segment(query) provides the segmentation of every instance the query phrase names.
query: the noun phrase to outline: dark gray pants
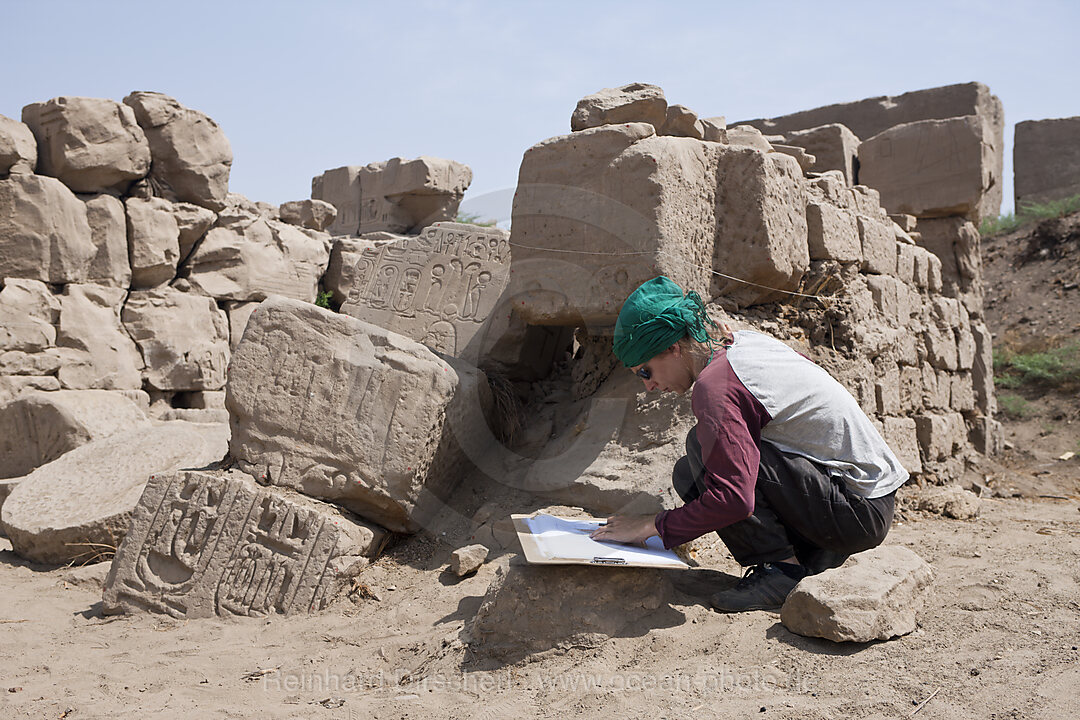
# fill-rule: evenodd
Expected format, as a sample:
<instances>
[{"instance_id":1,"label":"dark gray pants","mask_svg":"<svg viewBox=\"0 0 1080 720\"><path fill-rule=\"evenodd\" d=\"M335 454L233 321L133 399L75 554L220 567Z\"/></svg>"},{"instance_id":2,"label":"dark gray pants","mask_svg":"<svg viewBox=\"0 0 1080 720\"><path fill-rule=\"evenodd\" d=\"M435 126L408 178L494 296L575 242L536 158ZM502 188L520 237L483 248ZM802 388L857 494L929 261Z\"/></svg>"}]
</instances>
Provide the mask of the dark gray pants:
<instances>
[{"instance_id":1,"label":"dark gray pants","mask_svg":"<svg viewBox=\"0 0 1080 720\"><path fill-rule=\"evenodd\" d=\"M895 493L875 499L864 498L850 491L842 480L829 477L822 467L803 457L781 451L767 441L761 441L761 456L755 491L755 508L752 516L716 531L737 562L744 566L781 561L794 556L813 573L837 566L849 555L878 546L885 538L893 518ZM695 427L689 432L686 442L687 454L676 463L673 472L673 487L685 503L696 499L705 490L703 464Z\"/></svg>"}]
</instances>

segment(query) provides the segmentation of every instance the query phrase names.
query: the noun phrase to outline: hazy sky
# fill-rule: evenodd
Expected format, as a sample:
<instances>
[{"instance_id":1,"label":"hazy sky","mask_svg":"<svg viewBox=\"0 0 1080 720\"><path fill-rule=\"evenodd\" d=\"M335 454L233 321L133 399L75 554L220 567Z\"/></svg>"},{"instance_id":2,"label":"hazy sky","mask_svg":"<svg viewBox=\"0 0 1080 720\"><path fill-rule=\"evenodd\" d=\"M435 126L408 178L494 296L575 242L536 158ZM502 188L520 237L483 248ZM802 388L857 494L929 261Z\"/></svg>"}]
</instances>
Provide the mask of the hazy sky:
<instances>
[{"instance_id":1,"label":"hazy sky","mask_svg":"<svg viewBox=\"0 0 1080 720\"><path fill-rule=\"evenodd\" d=\"M1006 114L1006 210L1012 207L1011 153L1013 125L1019 120L1080 115L1080 3L1063 0L1015 2L963 0L883 2L634 2L381 2L144 2L0 0L1 114L19 119L23 105L62 95L121 98L133 90L158 90L210 115L223 127L234 149L231 190L274 203L309 197L311 177L331 167L426 154L455 159L473 167L474 181L465 201L490 216L508 205L523 152L537 141L569 131L569 118L578 98L602 88L638 81L660 84L670 102L687 105L703 116L725 115L729 121L783 114L821 105L972 80L984 81L1003 101Z\"/></svg>"}]
</instances>

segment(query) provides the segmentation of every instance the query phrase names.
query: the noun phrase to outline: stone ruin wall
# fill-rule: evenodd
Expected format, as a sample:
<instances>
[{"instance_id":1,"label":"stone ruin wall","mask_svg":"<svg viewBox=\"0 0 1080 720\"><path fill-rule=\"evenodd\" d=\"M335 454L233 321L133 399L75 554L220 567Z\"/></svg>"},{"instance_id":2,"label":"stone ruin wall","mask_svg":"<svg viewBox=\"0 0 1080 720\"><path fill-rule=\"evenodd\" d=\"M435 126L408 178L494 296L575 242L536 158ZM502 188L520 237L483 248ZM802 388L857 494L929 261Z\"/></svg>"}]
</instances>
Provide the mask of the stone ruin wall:
<instances>
[{"instance_id":1,"label":"stone ruin wall","mask_svg":"<svg viewBox=\"0 0 1080 720\"><path fill-rule=\"evenodd\" d=\"M1015 206L1018 212L1024 205L1065 199L1080 195L1080 117L1022 121L1015 126L1013 153Z\"/></svg>"}]
</instances>

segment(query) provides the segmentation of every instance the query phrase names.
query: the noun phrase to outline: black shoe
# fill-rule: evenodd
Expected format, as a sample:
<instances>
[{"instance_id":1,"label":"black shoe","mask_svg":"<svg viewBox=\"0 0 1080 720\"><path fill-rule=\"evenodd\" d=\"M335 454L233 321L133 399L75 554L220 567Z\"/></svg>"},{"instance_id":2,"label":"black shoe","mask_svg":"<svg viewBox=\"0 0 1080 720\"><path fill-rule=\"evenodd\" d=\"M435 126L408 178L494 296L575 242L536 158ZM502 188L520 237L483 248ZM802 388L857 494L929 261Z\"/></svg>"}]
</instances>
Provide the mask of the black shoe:
<instances>
[{"instance_id":1,"label":"black shoe","mask_svg":"<svg viewBox=\"0 0 1080 720\"><path fill-rule=\"evenodd\" d=\"M801 577L792 577L775 565L767 563L750 567L734 588L717 593L710 599L711 605L717 610L723 612L738 612L752 610L771 610L780 608L790 592L798 583Z\"/></svg>"}]
</instances>

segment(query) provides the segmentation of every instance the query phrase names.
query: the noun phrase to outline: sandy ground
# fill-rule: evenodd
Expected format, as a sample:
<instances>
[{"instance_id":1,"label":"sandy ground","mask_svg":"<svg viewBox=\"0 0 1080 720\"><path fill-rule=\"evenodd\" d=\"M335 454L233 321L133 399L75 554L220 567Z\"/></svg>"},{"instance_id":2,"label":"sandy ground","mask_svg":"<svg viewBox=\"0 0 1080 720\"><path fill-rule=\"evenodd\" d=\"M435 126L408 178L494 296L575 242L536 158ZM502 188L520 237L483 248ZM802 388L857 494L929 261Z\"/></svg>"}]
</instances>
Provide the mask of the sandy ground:
<instances>
[{"instance_id":1,"label":"sandy ground","mask_svg":"<svg viewBox=\"0 0 1080 720\"><path fill-rule=\"evenodd\" d=\"M508 666L483 660L468 651L463 639L495 569L492 563L460 582L444 569L449 547L425 537L406 542L365 571L362 579L378 599L345 600L319 616L180 621L152 615L106 617L99 614L101 568L45 569L24 563L0 539L0 654L4 658L0 716L44 718L152 717L385 718L547 718L612 716L650 719L696 717L862 718L925 718L1080 718L1080 503L1075 495L1065 500L1002 498L984 499L979 518L963 522L909 511L885 542L910 546L931 563L937 572L933 595L914 633L891 641L857 645L802 638L787 631L771 611L724 616L708 609L704 595L733 581L734 565L717 546L703 548L699 558L706 568L677 573L678 599L653 617L595 648L561 647Z\"/></svg>"}]
</instances>

